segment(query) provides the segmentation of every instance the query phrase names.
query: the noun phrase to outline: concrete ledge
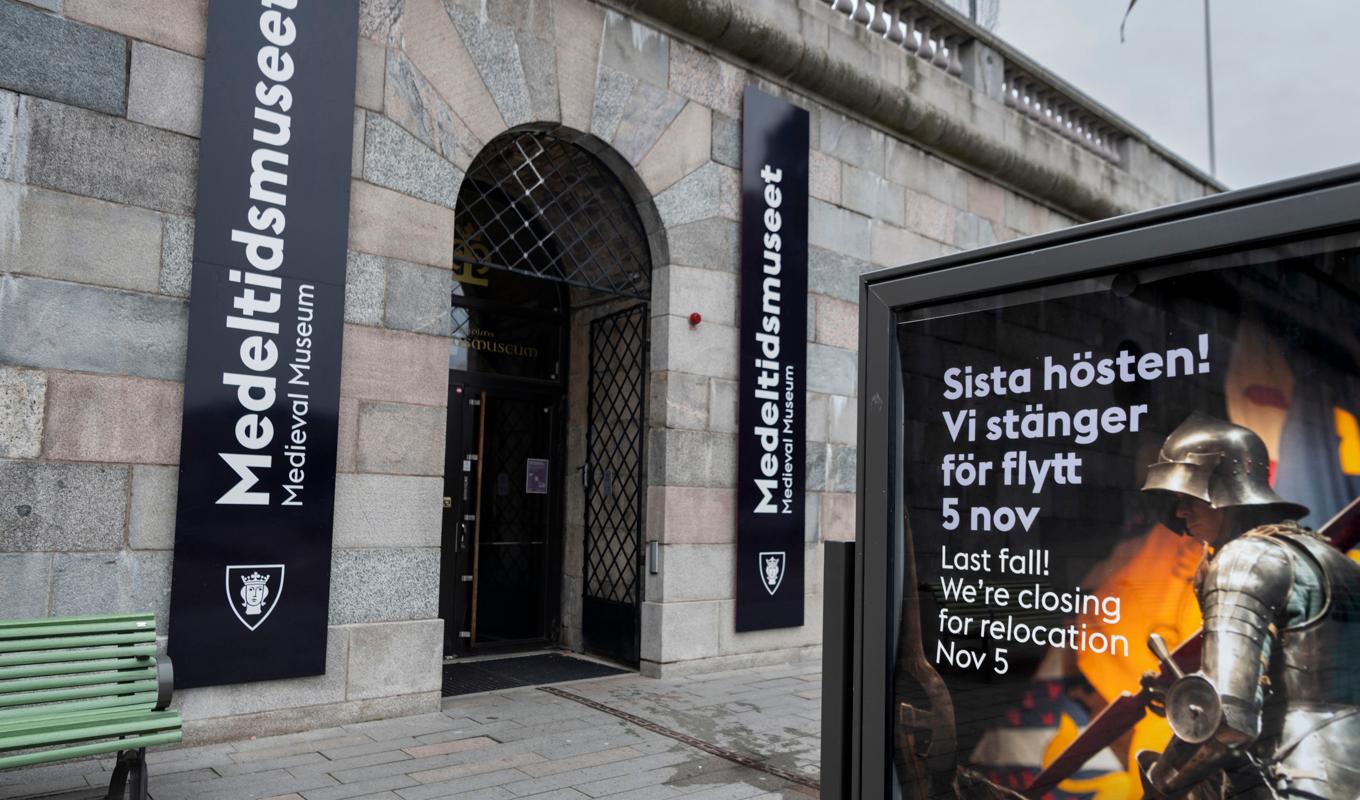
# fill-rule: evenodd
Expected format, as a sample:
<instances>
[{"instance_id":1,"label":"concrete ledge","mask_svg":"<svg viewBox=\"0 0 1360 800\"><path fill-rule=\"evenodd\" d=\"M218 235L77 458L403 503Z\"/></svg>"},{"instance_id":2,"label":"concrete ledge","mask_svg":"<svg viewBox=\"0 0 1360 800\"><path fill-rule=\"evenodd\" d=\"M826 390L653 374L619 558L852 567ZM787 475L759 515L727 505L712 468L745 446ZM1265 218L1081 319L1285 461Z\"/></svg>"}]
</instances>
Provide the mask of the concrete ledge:
<instances>
[{"instance_id":1,"label":"concrete ledge","mask_svg":"<svg viewBox=\"0 0 1360 800\"><path fill-rule=\"evenodd\" d=\"M672 678L695 674L754 667L815 662L820 663L822 655L821 644L799 647L660 663L643 660L639 666L642 676L654 678Z\"/></svg>"}]
</instances>

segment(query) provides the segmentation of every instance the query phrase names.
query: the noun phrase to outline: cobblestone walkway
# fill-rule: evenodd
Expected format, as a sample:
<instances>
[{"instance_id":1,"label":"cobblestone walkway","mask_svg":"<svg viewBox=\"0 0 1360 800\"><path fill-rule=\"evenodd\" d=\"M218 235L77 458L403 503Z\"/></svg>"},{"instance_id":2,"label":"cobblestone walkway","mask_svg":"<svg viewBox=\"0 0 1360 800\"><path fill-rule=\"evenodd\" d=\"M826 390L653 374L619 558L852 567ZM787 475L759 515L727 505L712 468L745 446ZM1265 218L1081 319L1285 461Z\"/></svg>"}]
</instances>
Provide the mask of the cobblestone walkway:
<instances>
[{"instance_id":1,"label":"cobblestone walkway","mask_svg":"<svg viewBox=\"0 0 1360 800\"><path fill-rule=\"evenodd\" d=\"M631 675L560 685L552 691L528 688L448 699L443 713L376 721L282 736L148 753L153 800L341 800L432 800L436 798L561 800L604 797L632 800L679 797L695 800L817 797L820 678L816 664L747 669L659 681ZM40 797L64 800L101 799L113 762L106 758L0 773L0 799Z\"/></svg>"}]
</instances>

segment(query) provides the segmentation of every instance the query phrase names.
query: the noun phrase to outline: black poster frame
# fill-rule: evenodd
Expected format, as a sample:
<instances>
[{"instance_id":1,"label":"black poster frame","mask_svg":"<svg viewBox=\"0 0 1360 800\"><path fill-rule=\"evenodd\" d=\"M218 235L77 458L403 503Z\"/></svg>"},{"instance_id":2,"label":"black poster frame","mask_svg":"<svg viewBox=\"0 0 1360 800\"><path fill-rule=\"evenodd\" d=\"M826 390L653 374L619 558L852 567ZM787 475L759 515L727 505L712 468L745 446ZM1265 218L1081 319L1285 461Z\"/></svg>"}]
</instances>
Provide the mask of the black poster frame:
<instances>
[{"instance_id":1,"label":"black poster frame","mask_svg":"<svg viewBox=\"0 0 1360 800\"><path fill-rule=\"evenodd\" d=\"M905 556L896 544L902 536L901 437L895 423L904 398L895 333L902 312L911 308L1112 273L1137 265L1265 245L1281 240L1360 224L1360 166L1351 166L1101 221L869 274L861 278L860 300L857 500L852 694L849 729L842 732L851 739L849 797L891 798L894 731L899 722L893 712L894 614L894 592L900 591Z\"/></svg>"},{"instance_id":2,"label":"black poster frame","mask_svg":"<svg viewBox=\"0 0 1360 800\"><path fill-rule=\"evenodd\" d=\"M737 521L735 631L742 632L804 625L805 436L807 333L808 168L810 132L808 111L748 85L743 94L743 110L737 469Z\"/></svg>"},{"instance_id":3,"label":"black poster frame","mask_svg":"<svg viewBox=\"0 0 1360 800\"><path fill-rule=\"evenodd\" d=\"M359 2L296 3L285 0L213 0L209 8L192 277L168 648L175 661L177 689L325 674L344 303Z\"/></svg>"}]
</instances>

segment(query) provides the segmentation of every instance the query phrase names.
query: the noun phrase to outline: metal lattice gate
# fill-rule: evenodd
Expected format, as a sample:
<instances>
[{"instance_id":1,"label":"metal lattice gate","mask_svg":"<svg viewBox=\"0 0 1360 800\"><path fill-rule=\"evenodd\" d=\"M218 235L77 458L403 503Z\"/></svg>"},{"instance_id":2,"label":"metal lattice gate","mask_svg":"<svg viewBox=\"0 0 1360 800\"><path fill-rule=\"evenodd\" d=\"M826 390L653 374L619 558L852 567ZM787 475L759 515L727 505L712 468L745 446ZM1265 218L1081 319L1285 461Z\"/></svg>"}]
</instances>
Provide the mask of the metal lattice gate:
<instances>
[{"instance_id":1,"label":"metal lattice gate","mask_svg":"<svg viewBox=\"0 0 1360 800\"><path fill-rule=\"evenodd\" d=\"M587 648L632 664L639 662L643 508L645 487L644 454L647 336L648 313L646 303L593 320L590 331L584 554L583 639Z\"/></svg>"}]
</instances>

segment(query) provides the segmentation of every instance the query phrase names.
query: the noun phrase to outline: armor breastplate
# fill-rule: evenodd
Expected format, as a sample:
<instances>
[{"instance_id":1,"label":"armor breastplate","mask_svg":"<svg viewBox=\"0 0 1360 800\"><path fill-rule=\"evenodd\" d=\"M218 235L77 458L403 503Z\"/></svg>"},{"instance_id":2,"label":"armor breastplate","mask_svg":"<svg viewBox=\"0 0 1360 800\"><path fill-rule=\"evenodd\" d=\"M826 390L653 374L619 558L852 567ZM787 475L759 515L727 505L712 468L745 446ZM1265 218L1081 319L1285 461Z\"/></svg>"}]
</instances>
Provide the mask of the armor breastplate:
<instances>
[{"instance_id":1,"label":"armor breastplate","mask_svg":"<svg viewBox=\"0 0 1360 800\"><path fill-rule=\"evenodd\" d=\"M1307 570L1315 573L1323 595L1321 608L1308 619L1292 621L1280 632L1278 654L1269 671L1272 699L1282 699L1291 710L1301 705L1336 706L1360 706L1360 618L1360 566L1317 536L1302 532L1273 533L1274 538L1288 545L1297 586Z\"/></svg>"}]
</instances>

